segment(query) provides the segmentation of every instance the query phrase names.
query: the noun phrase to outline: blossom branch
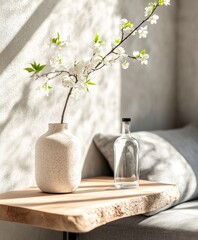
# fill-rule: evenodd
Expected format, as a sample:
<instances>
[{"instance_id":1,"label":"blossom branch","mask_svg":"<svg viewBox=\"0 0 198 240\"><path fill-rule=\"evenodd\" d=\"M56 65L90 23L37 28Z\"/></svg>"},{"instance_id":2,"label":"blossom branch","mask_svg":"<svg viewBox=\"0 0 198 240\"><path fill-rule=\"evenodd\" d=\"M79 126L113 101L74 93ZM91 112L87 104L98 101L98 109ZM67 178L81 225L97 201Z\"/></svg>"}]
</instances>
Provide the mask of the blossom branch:
<instances>
[{"instance_id":1,"label":"blossom branch","mask_svg":"<svg viewBox=\"0 0 198 240\"><path fill-rule=\"evenodd\" d=\"M114 47L103 57L103 62L105 59L105 58L115 51L121 44L122 46L122 43L128 39L131 35L137 31L137 29L138 29L153 15L159 5L160 4L156 4L156 5L151 13L152 14L147 15L149 16L147 17L130 33L125 37L122 36L124 36L123 32L123 28L122 31L122 35L120 43L119 43ZM96 65L95 69L97 70L98 66L101 65L102 62L100 62Z\"/></svg>"},{"instance_id":2,"label":"blossom branch","mask_svg":"<svg viewBox=\"0 0 198 240\"><path fill-rule=\"evenodd\" d=\"M40 74L46 65L40 65L35 62L30 64L32 66L24 69L30 73L33 73L32 76L36 80L40 78L46 78L46 82L42 85L42 89L48 92L52 87L48 85L48 82L55 79L61 79L58 77L62 76L62 85L69 88L65 101L63 109L61 116L61 123L63 123L66 110L70 97L73 97L80 92L89 91L88 86L91 85L96 85L89 78L90 74L103 68L103 67L116 62L118 60L121 62L123 70L124 69L128 68L129 63L125 60L128 58L141 61L141 64L148 64L149 55L147 54L145 49L140 52L138 51L133 51L133 55L126 54L124 48L120 46L128 39L128 38L136 33L139 28L139 38L146 38L148 33L147 26L143 27L142 26L146 21L150 21L151 24L156 24L159 17L155 14L154 14L158 6L166 5L166 6L170 5L170 0L158 0L158 2L150 2L145 9L145 18L133 29L133 24L126 19L122 19L120 38L115 40L111 49L104 55L101 50L101 48L104 43L100 38L98 33L95 35L92 55L89 61L74 61L73 66L69 68L65 68L65 65L61 55L60 54L56 55L50 59L50 65L54 70L46 73ZM67 47L69 43L69 41L61 39L58 32L56 37L50 40L50 44L57 49L56 54L60 52L61 49Z\"/></svg>"},{"instance_id":3,"label":"blossom branch","mask_svg":"<svg viewBox=\"0 0 198 240\"><path fill-rule=\"evenodd\" d=\"M59 76L64 73L66 73L70 76L72 76L68 71L64 70L58 70L60 71L57 70L55 71L53 71L39 75L36 75L35 81L36 80L40 78L45 77L49 80L51 80ZM51 77L49 77L50 75L54 75ZM33 74L32 76L34 76Z\"/></svg>"}]
</instances>

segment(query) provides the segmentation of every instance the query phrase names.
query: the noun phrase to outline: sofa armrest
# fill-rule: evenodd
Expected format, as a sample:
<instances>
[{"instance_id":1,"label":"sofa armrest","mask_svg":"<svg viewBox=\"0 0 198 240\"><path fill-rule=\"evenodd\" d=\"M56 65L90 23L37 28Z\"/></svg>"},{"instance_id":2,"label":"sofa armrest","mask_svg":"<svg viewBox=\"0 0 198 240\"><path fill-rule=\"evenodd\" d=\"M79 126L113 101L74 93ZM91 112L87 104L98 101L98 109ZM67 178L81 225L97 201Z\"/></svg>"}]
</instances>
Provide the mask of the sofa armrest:
<instances>
[{"instance_id":1,"label":"sofa armrest","mask_svg":"<svg viewBox=\"0 0 198 240\"><path fill-rule=\"evenodd\" d=\"M93 140L92 141L88 150L87 154L85 158L84 164L82 172L82 178L92 177L99 176L111 176L113 175L112 171L109 166L109 165L103 156L97 148Z\"/></svg>"}]
</instances>

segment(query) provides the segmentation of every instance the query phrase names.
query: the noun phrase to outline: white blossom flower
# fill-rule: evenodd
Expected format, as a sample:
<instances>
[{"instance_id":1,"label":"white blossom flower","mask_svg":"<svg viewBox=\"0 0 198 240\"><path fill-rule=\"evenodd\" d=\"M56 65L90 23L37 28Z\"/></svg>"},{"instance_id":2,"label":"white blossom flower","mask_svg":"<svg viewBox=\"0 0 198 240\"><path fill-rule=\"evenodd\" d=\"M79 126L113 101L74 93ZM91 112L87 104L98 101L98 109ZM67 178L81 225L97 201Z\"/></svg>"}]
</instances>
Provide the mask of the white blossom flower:
<instances>
[{"instance_id":1,"label":"white blossom flower","mask_svg":"<svg viewBox=\"0 0 198 240\"><path fill-rule=\"evenodd\" d=\"M121 19L120 24L120 28L122 29L124 24L128 22L128 20L126 19Z\"/></svg>"},{"instance_id":2,"label":"white blossom flower","mask_svg":"<svg viewBox=\"0 0 198 240\"><path fill-rule=\"evenodd\" d=\"M114 54L115 52L119 57L121 59L127 57L127 54L125 54L125 49L122 47L118 47L118 48L114 50Z\"/></svg>"},{"instance_id":3,"label":"white blossom flower","mask_svg":"<svg viewBox=\"0 0 198 240\"><path fill-rule=\"evenodd\" d=\"M39 78L35 75L30 78L35 81L36 86L36 90L40 92L41 94L45 96L49 96L49 92L52 88L50 85L49 87L48 80L46 77L41 77L38 79Z\"/></svg>"},{"instance_id":4,"label":"white blossom flower","mask_svg":"<svg viewBox=\"0 0 198 240\"><path fill-rule=\"evenodd\" d=\"M111 65L114 63L115 63L116 60L117 59L112 56L114 55L110 55L106 57L103 61L103 62L106 66Z\"/></svg>"},{"instance_id":5,"label":"white blossom flower","mask_svg":"<svg viewBox=\"0 0 198 240\"><path fill-rule=\"evenodd\" d=\"M141 54L140 52L140 57L141 65L145 64L146 66L148 63L149 55L145 53L146 54Z\"/></svg>"},{"instance_id":6,"label":"white blossom flower","mask_svg":"<svg viewBox=\"0 0 198 240\"><path fill-rule=\"evenodd\" d=\"M147 65L148 64L148 60L149 56L146 52L146 50L142 50L141 52L137 51L133 51L133 55L137 60L141 61L142 66L143 64Z\"/></svg>"},{"instance_id":7,"label":"white blossom flower","mask_svg":"<svg viewBox=\"0 0 198 240\"><path fill-rule=\"evenodd\" d=\"M164 5L168 6L169 4L170 6L170 0L164 0Z\"/></svg>"},{"instance_id":8,"label":"white blossom flower","mask_svg":"<svg viewBox=\"0 0 198 240\"><path fill-rule=\"evenodd\" d=\"M81 90L80 90L76 87L77 88L73 88L71 95L71 98L75 99L73 100L77 100L86 92Z\"/></svg>"},{"instance_id":9,"label":"white blossom flower","mask_svg":"<svg viewBox=\"0 0 198 240\"><path fill-rule=\"evenodd\" d=\"M121 24L121 29L126 33L131 33L133 30L133 24L126 19L121 19L121 23L120 26Z\"/></svg>"},{"instance_id":10,"label":"white blossom flower","mask_svg":"<svg viewBox=\"0 0 198 240\"><path fill-rule=\"evenodd\" d=\"M111 41L111 47L113 48L121 42L121 40L118 36L112 43Z\"/></svg>"},{"instance_id":11,"label":"white blossom flower","mask_svg":"<svg viewBox=\"0 0 198 240\"><path fill-rule=\"evenodd\" d=\"M100 42L94 42L94 44L93 44L95 48L98 48L104 45L104 42L102 41Z\"/></svg>"},{"instance_id":12,"label":"white blossom flower","mask_svg":"<svg viewBox=\"0 0 198 240\"><path fill-rule=\"evenodd\" d=\"M43 93L44 93L45 96L49 96L49 92L52 88L53 87L48 84L48 81L44 82L40 87L39 90Z\"/></svg>"},{"instance_id":13,"label":"white blossom flower","mask_svg":"<svg viewBox=\"0 0 198 240\"><path fill-rule=\"evenodd\" d=\"M59 53L58 55L51 58L50 61L50 66L55 69L61 66L62 64L63 66L63 59L61 55Z\"/></svg>"},{"instance_id":14,"label":"white blossom flower","mask_svg":"<svg viewBox=\"0 0 198 240\"><path fill-rule=\"evenodd\" d=\"M128 34L129 32L130 34L133 30L133 27L126 27L128 28L124 28L123 31Z\"/></svg>"},{"instance_id":15,"label":"white blossom flower","mask_svg":"<svg viewBox=\"0 0 198 240\"><path fill-rule=\"evenodd\" d=\"M91 70L95 67L93 66L96 66L96 62L97 61L93 60L93 58L85 62L84 75L88 75L93 71Z\"/></svg>"},{"instance_id":16,"label":"white blossom flower","mask_svg":"<svg viewBox=\"0 0 198 240\"><path fill-rule=\"evenodd\" d=\"M143 27L142 26L138 32L139 34L139 38L146 38L148 33L147 28L147 26Z\"/></svg>"},{"instance_id":17,"label":"white blossom flower","mask_svg":"<svg viewBox=\"0 0 198 240\"><path fill-rule=\"evenodd\" d=\"M153 5L151 5L145 8L145 14L144 12L145 16L151 15L150 14L152 13L153 9Z\"/></svg>"},{"instance_id":18,"label":"white blossom flower","mask_svg":"<svg viewBox=\"0 0 198 240\"><path fill-rule=\"evenodd\" d=\"M122 67L123 69L127 69L129 66L129 62L127 62L126 60L122 62Z\"/></svg>"},{"instance_id":19,"label":"white blossom flower","mask_svg":"<svg viewBox=\"0 0 198 240\"><path fill-rule=\"evenodd\" d=\"M60 36L58 32L56 37L51 37L49 43L47 45L50 47L58 47L59 51L60 50L69 46L71 42L70 39L69 35L68 37L67 37L63 40L60 39Z\"/></svg>"},{"instance_id":20,"label":"white blossom flower","mask_svg":"<svg viewBox=\"0 0 198 240\"><path fill-rule=\"evenodd\" d=\"M70 68L68 72L72 75L82 75L85 68L85 61L81 60L83 61L79 61L75 60L73 64L73 67Z\"/></svg>"},{"instance_id":21,"label":"white blossom flower","mask_svg":"<svg viewBox=\"0 0 198 240\"><path fill-rule=\"evenodd\" d=\"M103 60L103 55L101 54L97 54L96 56L95 54L92 60L94 66L95 63L95 65Z\"/></svg>"},{"instance_id":22,"label":"white blossom flower","mask_svg":"<svg viewBox=\"0 0 198 240\"><path fill-rule=\"evenodd\" d=\"M148 21L152 22L150 23L153 24L157 24L157 20L159 19L159 16L155 14L149 18Z\"/></svg>"},{"instance_id":23,"label":"white blossom flower","mask_svg":"<svg viewBox=\"0 0 198 240\"><path fill-rule=\"evenodd\" d=\"M61 49L65 48L69 46L71 42L70 43L70 39L68 36L64 41L63 40L59 46L58 44L59 49Z\"/></svg>"},{"instance_id":24,"label":"white blossom flower","mask_svg":"<svg viewBox=\"0 0 198 240\"><path fill-rule=\"evenodd\" d=\"M170 5L170 0L159 0L159 4L160 6L165 5L166 6Z\"/></svg>"},{"instance_id":25,"label":"white blossom flower","mask_svg":"<svg viewBox=\"0 0 198 240\"><path fill-rule=\"evenodd\" d=\"M139 51L133 51L133 56L136 58L138 58L140 55Z\"/></svg>"},{"instance_id":26,"label":"white blossom flower","mask_svg":"<svg viewBox=\"0 0 198 240\"><path fill-rule=\"evenodd\" d=\"M80 91L76 88L75 87L72 91L71 95L69 96L75 100L78 100L81 94L80 95Z\"/></svg>"},{"instance_id":27,"label":"white blossom flower","mask_svg":"<svg viewBox=\"0 0 198 240\"><path fill-rule=\"evenodd\" d=\"M137 32L137 30L136 30L132 33L133 37Z\"/></svg>"},{"instance_id":28,"label":"white blossom flower","mask_svg":"<svg viewBox=\"0 0 198 240\"><path fill-rule=\"evenodd\" d=\"M91 59L85 62L84 69L82 74L84 75L82 76L86 76L88 75L92 72L93 72L95 67L100 63L103 61L103 56L101 55L94 55Z\"/></svg>"},{"instance_id":29,"label":"white blossom flower","mask_svg":"<svg viewBox=\"0 0 198 240\"><path fill-rule=\"evenodd\" d=\"M73 88L75 85L75 78L72 76L67 76L65 77L64 77L62 81L62 85L65 87Z\"/></svg>"},{"instance_id":30,"label":"white blossom flower","mask_svg":"<svg viewBox=\"0 0 198 240\"><path fill-rule=\"evenodd\" d=\"M86 82L81 79L81 80L78 81L76 85L76 88L78 88L78 90L82 92L82 93L87 91L87 89Z\"/></svg>"},{"instance_id":31,"label":"white blossom flower","mask_svg":"<svg viewBox=\"0 0 198 240\"><path fill-rule=\"evenodd\" d=\"M93 46L90 48L92 48L93 54L101 54L103 51L103 47L104 49L103 45L106 43L102 40L101 40L99 35L98 32L95 36L93 43Z\"/></svg>"},{"instance_id":32,"label":"white blossom flower","mask_svg":"<svg viewBox=\"0 0 198 240\"><path fill-rule=\"evenodd\" d=\"M97 43L93 44L93 46L91 48L94 54L101 54L99 53L103 52L103 46Z\"/></svg>"}]
</instances>

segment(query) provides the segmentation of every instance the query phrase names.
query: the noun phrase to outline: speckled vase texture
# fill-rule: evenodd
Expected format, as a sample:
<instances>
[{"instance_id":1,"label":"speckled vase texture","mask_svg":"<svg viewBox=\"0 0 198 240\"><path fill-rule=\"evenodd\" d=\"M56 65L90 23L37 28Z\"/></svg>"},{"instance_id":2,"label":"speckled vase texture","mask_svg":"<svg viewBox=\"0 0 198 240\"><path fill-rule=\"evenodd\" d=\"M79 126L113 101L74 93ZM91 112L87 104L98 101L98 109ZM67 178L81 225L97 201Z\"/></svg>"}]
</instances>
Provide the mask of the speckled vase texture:
<instances>
[{"instance_id":1,"label":"speckled vase texture","mask_svg":"<svg viewBox=\"0 0 198 240\"><path fill-rule=\"evenodd\" d=\"M73 136L67 129L67 124L54 123L50 123L48 127L48 131L39 138L36 143L35 148L35 172L36 182L38 186L43 192L56 193L66 193L75 191L79 185L81 180L81 157L80 144L77 137Z\"/></svg>"}]
</instances>

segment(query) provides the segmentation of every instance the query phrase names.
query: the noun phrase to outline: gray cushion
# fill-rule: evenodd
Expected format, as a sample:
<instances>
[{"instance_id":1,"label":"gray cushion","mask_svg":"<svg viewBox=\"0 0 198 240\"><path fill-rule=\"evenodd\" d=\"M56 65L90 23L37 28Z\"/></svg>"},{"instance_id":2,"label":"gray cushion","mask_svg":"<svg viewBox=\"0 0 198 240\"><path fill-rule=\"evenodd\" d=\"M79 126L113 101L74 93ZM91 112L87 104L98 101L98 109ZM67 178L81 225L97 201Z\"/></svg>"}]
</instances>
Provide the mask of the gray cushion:
<instances>
[{"instance_id":1,"label":"gray cushion","mask_svg":"<svg viewBox=\"0 0 198 240\"><path fill-rule=\"evenodd\" d=\"M140 154L139 158L140 172L140 178L143 179L160 182L177 184L180 192L180 197L173 205L193 199L198 198L198 128L191 126L184 127L184 128L166 131L148 132L138 132L131 134L140 142ZM94 137L95 144L107 160L113 171L113 146L115 139L119 136L108 136L99 134Z\"/></svg>"},{"instance_id":2,"label":"gray cushion","mask_svg":"<svg viewBox=\"0 0 198 240\"><path fill-rule=\"evenodd\" d=\"M173 208L155 215L151 217L147 217L140 215L126 218L109 223L90 232L84 234L80 234L80 240L88 240L92 239L97 240L143 240L143 239L150 240L160 240L158 239L167 240L188 240L186 239L194 240L198 240L198 200L180 204Z\"/></svg>"}]
</instances>

